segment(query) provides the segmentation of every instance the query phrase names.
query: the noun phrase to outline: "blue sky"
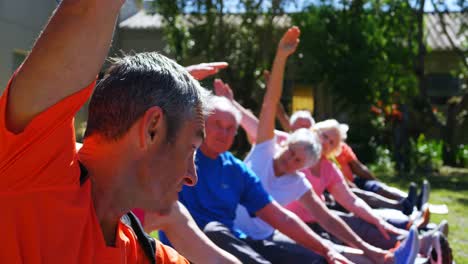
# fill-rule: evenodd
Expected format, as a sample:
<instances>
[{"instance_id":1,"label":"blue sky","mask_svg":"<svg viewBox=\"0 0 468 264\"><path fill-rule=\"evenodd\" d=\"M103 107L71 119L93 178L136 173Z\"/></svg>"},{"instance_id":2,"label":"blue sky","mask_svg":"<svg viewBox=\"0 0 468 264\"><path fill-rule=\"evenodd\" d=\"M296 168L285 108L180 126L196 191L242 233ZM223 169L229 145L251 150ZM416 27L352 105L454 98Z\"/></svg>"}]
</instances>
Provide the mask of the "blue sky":
<instances>
[{"instance_id":1,"label":"blue sky","mask_svg":"<svg viewBox=\"0 0 468 264\"><path fill-rule=\"evenodd\" d=\"M315 0L297 0L295 4L290 4L286 9L287 12L294 12L300 10L305 6L309 5L311 3L318 3L321 1ZM226 0L225 3L226 11L229 12L239 12L239 8L238 5L239 1L237 0ZM457 0L434 0L437 2L441 2L445 3L448 8L448 10L453 11L460 11L460 9L458 5L457 4ZM434 11L434 8L431 0L426 0L425 9L425 11L429 12ZM340 1L341 0L336 0L337 4L337 6ZM268 4L272 2L270 1L264 1ZM413 3L416 0L412 0ZM465 5L466 7L466 2Z\"/></svg>"}]
</instances>

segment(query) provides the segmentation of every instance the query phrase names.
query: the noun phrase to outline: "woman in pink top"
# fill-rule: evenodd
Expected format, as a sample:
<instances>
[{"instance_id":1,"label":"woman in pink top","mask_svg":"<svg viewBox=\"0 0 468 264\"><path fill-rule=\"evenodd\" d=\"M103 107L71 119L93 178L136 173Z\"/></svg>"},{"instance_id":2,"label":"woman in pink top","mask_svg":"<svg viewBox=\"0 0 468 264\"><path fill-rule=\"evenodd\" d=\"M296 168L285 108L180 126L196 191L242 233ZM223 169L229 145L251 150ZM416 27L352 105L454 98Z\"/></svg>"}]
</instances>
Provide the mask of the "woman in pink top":
<instances>
[{"instance_id":1,"label":"woman in pink top","mask_svg":"<svg viewBox=\"0 0 468 264\"><path fill-rule=\"evenodd\" d=\"M406 234L406 230L399 229L388 223L378 215L362 200L355 195L349 188L341 172L336 165L329 161L328 158L336 155L341 148L341 142L345 140L347 135L348 126L337 122L336 120L330 119L315 124L314 129L318 134L322 144L322 157L318 165L308 169L307 177L311 182L317 194L322 196L324 189L331 193L337 202L354 215L339 214L342 218L358 235L371 244L383 248L392 248L397 241L397 235ZM312 214L301 209L301 205L296 203L288 207L289 209L303 217L302 219L310 223L316 222Z\"/></svg>"},{"instance_id":2,"label":"woman in pink top","mask_svg":"<svg viewBox=\"0 0 468 264\"><path fill-rule=\"evenodd\" d=\"M330 175L330 177L317 177L311 176L310 170L303 170L313 187L313 192L311 188L297 199L297 202L305 212L302 216L310 216L313 212L321 226L326 230L348 245L362 250L367 258L371 260L371 263L399 263L399 256L404 251L404 247L399 248L395 251L395 255L377 248L354 232L352 228L346 225L345 221L329 210L317 194L321 194L330 185L338 184L343 182L342 177L336 172L340 171L322 155L319 162L324 165L315 168L320 168L323 174ZM284 132L274 130L274 118L270 117L268 123L268 128L265 124L265 115L260 115L260 121L249 111L236 102L233 98L232 91L228 85L219 80L215 80L214 85L216 94L227 97L238 109L242 114L241 125L251 140L257 143L256 148L261 148L265 142L265 138L269 140L276 138L277 152L273 153L268 157L264 157L265 161L261 162L263 164L251 164L255 167L261 167L269 159L279 162L282 150L287 149L291 139L291 135ZM275 176L269 178L265 175L258 175L266 189L270 194L281 203L287 201L281 193L281 188L274 188L274 183L287 174L283 173L279 173ZM344 251L345 256L354 260L357 256L353 253ZM263 107L270 105L276 106L279 99L279 95L276 102L263 103ZM296 167L292 170L300 169L303 165L288 166L289 168ZM251 152L246 160L253 163L252 159ZM328 152L329 146L320 142ZM357 263L365 263L365 260L361 258ZM288 192L293 193L298 190L288 190ZM267 87L271 90L275 87ZM294 199L289 199L288 203ZM282 83L280 80L276 83ZM275 111L267 111L271 113ZM342 246L339 250L343 250Z\"/></svg>"}]
</instances>

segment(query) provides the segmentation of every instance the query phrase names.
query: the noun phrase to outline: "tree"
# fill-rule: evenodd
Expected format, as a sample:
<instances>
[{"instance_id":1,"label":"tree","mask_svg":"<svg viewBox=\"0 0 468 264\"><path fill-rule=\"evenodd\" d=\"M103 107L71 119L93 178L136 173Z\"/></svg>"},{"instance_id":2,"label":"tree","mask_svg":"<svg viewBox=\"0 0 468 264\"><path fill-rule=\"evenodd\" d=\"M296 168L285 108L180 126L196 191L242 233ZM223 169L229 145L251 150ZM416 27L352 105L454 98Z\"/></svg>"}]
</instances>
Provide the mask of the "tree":
<instances>
[{"instance_id":1,"label":"tree","mask_svg":"<svg viewBox=\"0 0 468 264\"><path fill-rule=\"evenodd\" d=\"M273 0L269 6L264 5L269 1L257 0L247 0L239 1L236 7L237 13L227 13L225 3L233 1L215 0L202 0L186 1L179 0L175 1L155 1L155 9L164 17L165 27L165 38L168 44L168 51L181 65L189 65L194 63L210 61L227 61L231 66L220 73L222 78L231 85L236 95L236 99L245 106L257 112L260 104L264 86L262 75L263 70L270 68L281 32L290 24L288 17L283 17L285 4L295 2L291 0ZM246 140L240 140L240 151L248 150L248 146ZM278 26L279 20L284 21L283 26ZM210 82L205 85L211 86Z\"/></svg>"}]
</instances>

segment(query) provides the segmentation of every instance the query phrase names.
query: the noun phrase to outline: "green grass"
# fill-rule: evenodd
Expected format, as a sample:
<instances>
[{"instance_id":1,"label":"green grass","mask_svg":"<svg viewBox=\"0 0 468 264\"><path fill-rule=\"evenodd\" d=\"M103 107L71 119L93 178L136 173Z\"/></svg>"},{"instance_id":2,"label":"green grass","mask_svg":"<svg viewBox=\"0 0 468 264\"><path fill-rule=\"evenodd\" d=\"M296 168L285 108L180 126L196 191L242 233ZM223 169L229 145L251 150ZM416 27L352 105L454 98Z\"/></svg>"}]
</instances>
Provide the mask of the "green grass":
<instances>
[{"instance_id":1,"label":"green grass","mask_svg":"<svg viewBox=\"0 0 468 264\"><path fill-rule=\"evenodd\" d=\"M390 185L401 188L406 191L410 180L420 184L424 178L429 180L431 184L430 203L435 204L440 204L445 203L449 208L449 215L431 215L431 222L439 223L443 219L447 219L449 223L449 241L452 248L454 259L457 264L468 264L468 169L456 169L447 167L443 167L439 173L433 173L425 175L420 173L415 175L405 177L387 176L379 176L380 179Z\"/></svg>"}]
</instances>

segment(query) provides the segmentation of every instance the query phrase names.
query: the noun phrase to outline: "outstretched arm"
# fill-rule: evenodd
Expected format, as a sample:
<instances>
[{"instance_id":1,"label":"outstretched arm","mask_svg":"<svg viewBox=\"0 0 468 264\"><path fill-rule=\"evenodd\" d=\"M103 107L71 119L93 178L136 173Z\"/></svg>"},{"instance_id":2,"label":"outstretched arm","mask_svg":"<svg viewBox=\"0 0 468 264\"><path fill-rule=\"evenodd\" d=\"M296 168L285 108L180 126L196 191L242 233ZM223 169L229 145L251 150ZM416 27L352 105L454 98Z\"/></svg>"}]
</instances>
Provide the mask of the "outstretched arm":
<instances>
[{"instance_id":1,"label":"outstretched arm","mask_svg":"<svg viewBox=\"0 0 468 264\"><path fill-rule=\"evenodd\" d=\"M280 103L282 102L278 102L277 108L276 111L276 117L280 123L280 124L283 129L283 131L290 132L291 132L290 121L289 117L284 108L283 104ZM263 72L264 78L266 83L268 83L270 76L270 72L266 70Z\"/></svg>"},{"instance_id":2,"label":"outstretched arm","mask_svg":"<svg viewBox=\"0 0 468 264\"><path fill-rule=\"evenodd\" d=\"M351 169L353 173L362 178L370 180L375 180L377 179L371 172L366 165L362 164L359 160L351 160L349 164Z\"/></svg>"},{"instance_id":3,"label":"outstretched arm","mask_svg":"<svg viewBox=\"0 0 468 264\"><path fill-rule=\"evenodd\" d=\"M219 72L219 70L223 69L229 66L227 62L211 62L209 63L204 63L188 66L187 65L186 70L197 80L202 80L206 78Z\"/></svg>"},{"instance_id":4,"label":"outstretched arm","mask_svg":"<svg viewBox=\"0 0 468 264\"><path fill-rule=\"evenodd\" d=\"M354 195L343 180L330 188L329 189L330 192L336 200L340 204L349 211L353 213L367 222L376 226L385 238L389 239L389 233L400 234L405 235L407 234L406 230L399 229L395 227L388 223L380 217L373 213L372 209L361 199Z\"/></svg>"},{"instance_id":5,"label":"outstretched arm","mask_svg":"<svg viewBox=\"0 0 468 264\"><path fill-rule=\"evenodd\" d=\"M198 227L188 211L183 204L177 202L174 203L170 214L166 216L162 216L157 214L147 213L145 215L145 230L149 232L159 229L164 231L171 242L179 252L191 261L195 263L232 263L241 264L234 256L215 245Z\"/></svg>"},{"instance_id":6,"label":"outstretched arm","mask_svg":"<svg viewBox=\"0 0 468 264\"><path fill-rule=\"evenodd\" d=\"M257 144L272 139L274 136L274 132L276 109L281 97L283 86L283 79L285 67L288 56L295 52L295 51L299 42L300 29L296 27L292 27L284 34L278 45L277 52L274 61L271 75L268 81L267 90L264 97L259 120L257 135Z\"/></svg>"},{"instance_id":7,"label":"outstretched arm","mask_svg":"<svg viewBox=\"0 0 468 264\"><path fill-rule=\"evenodd\" d=\"M6 118L8 128L14 132L21 132L35 116L66 97L80 90L90 84L97 76L107 55L116 21L121 6L125 0L63 0L58 7L16 76L10 88L8 102Z\"/></svg>"},{"instance_id":8,"label":"outstretched arm","mask_svg":"<svg viewBox=\"0 0 468 264\"><path fill-rule=\"evenodd\" d=\"M377 263L383 260L385 257L386 252L367 243L355 233L352 230L341 218L331 212L324 203L313 190L310 190L301 196L299 200L303 206L309 210L315 217L320 225L327 231L350 246L363 250L364 254L372 259Z\"/></svg>"},{"instance_id":9,"label":"outstretched arm","mask_svg":"<svg viewBox=\"0 0 468 264\"><path fill-rule=\"evenodd\" d=\"M329 263L352 263L337 252L313 231L293 213L284 208L276 202L274 201L263 208L259 210L256 214L261 219L269 224L301 245L326 258Z\"/></svg>"},{"instance_id":10,"label":"outstretched arm","mask_svg":"<svg viewBox=\"0 0 468 264\"><path fill-rule=\"evenodd\" d=\"M284 108L283 103L282 105L279 101L276 112L276 117L280 123L284 131L291 132L290 119Z\"/></svg>"}]
</instances>

